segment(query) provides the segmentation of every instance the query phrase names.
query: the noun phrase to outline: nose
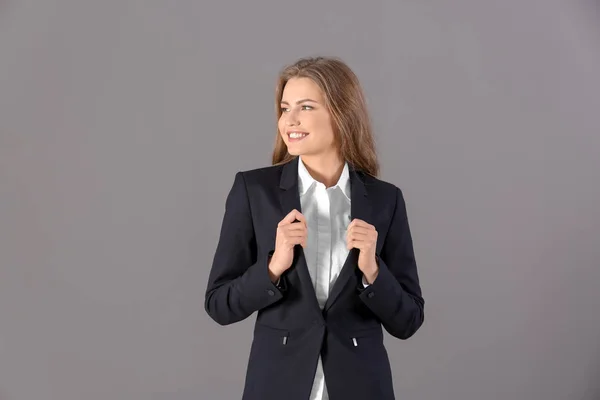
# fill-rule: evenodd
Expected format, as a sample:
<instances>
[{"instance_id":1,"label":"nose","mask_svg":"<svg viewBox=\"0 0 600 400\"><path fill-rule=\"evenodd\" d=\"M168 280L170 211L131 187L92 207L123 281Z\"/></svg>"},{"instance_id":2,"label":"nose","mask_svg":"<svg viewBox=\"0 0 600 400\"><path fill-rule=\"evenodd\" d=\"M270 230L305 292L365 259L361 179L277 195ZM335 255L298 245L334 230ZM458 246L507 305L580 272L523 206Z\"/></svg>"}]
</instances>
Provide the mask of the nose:
<instances>
[{"instance_id":1,"label":"nose","mask_svg":"<svg viewBox=\"0 0 600 400\"><path fill-rule=\"evenodd\" d=\"M300 125L300 121L298 117L297 116L296 112L292 111L287 116L286 121L285 121L287 126L291 126Z\"/></svg>"}]
</instances>

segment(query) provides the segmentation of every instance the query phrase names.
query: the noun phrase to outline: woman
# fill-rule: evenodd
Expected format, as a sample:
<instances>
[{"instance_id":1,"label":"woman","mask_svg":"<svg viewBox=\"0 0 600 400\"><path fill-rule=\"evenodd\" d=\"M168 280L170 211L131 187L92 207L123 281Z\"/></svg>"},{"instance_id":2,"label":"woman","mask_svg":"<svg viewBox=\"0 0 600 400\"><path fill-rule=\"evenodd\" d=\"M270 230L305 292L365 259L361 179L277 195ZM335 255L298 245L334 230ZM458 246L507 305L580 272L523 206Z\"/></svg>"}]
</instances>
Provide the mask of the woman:
<instances>
[{"instance_id":1,"label":"woman","mask_svg":"<svg viewBox=\"0 0 600 400\"><path fill-rule=\"evenodd\" d=\"M403 195L399 188L377 178L379 168L365 100L357 78L348 66L339 59L319 57L302 59L281 71L276 92L278 126L272 166L237 173L226 201L224 217L205 296L205 310L218 324L225 325L240 321L257 312L243 395L243 400L305 400L394 399L391 370L383 339L382 327L395 338L410 338L424 322L424 307Z\"/></svg>"}]
</instances>

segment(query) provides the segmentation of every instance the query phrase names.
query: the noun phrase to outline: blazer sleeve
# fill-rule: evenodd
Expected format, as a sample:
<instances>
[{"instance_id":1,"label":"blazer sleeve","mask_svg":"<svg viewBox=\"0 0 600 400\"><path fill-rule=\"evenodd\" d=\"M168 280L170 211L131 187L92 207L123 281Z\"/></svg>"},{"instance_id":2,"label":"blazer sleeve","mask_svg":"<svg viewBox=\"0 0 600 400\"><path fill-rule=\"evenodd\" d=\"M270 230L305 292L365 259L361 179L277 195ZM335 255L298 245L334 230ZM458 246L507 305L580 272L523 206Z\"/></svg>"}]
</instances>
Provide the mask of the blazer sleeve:
<instances>
[{"instance_id":1,"label":"blazer sleeve","mask_svg":"<svg viewBox=\"0 0 600 400\"><path fill-rule=\"evenodd\" d=\"M282 299L285 288L271 282L268 272L269 253L257 260L257 246L246 184L242 172L237 172L232 186L226 200L224 216L222 222L218 244L214 256L205 295L205 310L212 319L221 325L225 325L240 321L246 318L254 312L277 302Z\"/></svg>"},{"instance_id":2,"label":"blazer sleeve","mask_svg":"<svg viewBox=\"0 0 600 400\"><path fill-rule=\"evenodd\" d=\"M424 320L424 302L420 286L417 268L404 198L400 189L396 187L396 201L395 208L387 234L380 254L375 256L379 267L379 274L372 284L360 291L359 297L380 320L385 329L393 336L402 339L408 339L419 329Z\"/></svg>"}]
</instances>

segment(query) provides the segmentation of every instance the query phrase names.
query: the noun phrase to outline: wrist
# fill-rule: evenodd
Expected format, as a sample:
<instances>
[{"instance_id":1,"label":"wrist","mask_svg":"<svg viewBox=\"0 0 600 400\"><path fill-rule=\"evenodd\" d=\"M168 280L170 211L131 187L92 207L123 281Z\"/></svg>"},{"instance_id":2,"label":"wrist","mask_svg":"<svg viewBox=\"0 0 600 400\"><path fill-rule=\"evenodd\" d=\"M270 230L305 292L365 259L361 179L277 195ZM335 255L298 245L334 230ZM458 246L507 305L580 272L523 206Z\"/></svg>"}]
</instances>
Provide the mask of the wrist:
<instances>
[{"instance_id":1,"label":"wrist","mask_svg":"<svg viewBox=\"0 0 600 400\"><path fill-rule=\"evenodd\" d=\"M273 283L277 282L280 278L282 274L281 269L278 267L276 262L274 262L272 257L271 256L268 266L268 273L270 278Z\"/></svg>"},{"instance_id":2,"label":"wrist","mask_svg":"<svg viewBox=\"0 0 600 400\"><path fill-rule=\"evenodd\" d=\"M373 284L373 283L377 277L379 272L379 268L376 264L374 266L363 271L363 275L365 280L367 284Z\"/></svg>"},{"instance_id":3,"label":"wrist","mask_svg":"<svg viewBox=\"0 0 600 400\"><path fill-rule=\"evenodd\" d=\"M269 277L271 281L271 282L276 283L278 282L281 276L280 274L273 273L270 269L269 271Z\"/></svg>"}]
</instances>

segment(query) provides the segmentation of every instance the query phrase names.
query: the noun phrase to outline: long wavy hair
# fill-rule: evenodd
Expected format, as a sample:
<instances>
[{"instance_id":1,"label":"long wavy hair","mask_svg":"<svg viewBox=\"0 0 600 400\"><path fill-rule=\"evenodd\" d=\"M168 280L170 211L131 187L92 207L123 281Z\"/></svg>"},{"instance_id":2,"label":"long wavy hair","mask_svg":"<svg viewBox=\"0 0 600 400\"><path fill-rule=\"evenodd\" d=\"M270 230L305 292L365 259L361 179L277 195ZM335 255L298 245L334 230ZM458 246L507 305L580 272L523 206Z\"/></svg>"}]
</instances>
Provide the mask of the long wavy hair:
<instances>
[{"instance_id":1,"label":"long wavy hair","mask_svg":"<svg viewBox=\"0 0 600 400\"><path fill-rule=\"evenodd\" d=\"M339 147L340 156L351 166L377 178L380 170L370 118L367 108L364 94L357 77L347 64L338 58L332 57L310 57L299 59L294 63L283 68L280 73L277 82L275 100L276 117L277 122L283 113L280 106L285 85L291 78L309 78L316 83L323 93L326 102L326 106L331 116L334 134ZM287 147L280 134L278 129L272 156L272 165L279 165L291 161L295 156L289 154Z\"/></svg>"}]
</instances>

